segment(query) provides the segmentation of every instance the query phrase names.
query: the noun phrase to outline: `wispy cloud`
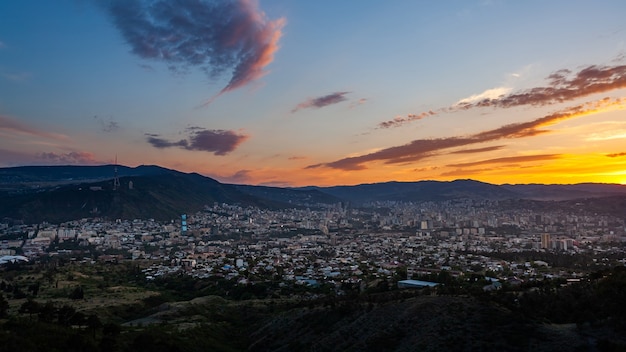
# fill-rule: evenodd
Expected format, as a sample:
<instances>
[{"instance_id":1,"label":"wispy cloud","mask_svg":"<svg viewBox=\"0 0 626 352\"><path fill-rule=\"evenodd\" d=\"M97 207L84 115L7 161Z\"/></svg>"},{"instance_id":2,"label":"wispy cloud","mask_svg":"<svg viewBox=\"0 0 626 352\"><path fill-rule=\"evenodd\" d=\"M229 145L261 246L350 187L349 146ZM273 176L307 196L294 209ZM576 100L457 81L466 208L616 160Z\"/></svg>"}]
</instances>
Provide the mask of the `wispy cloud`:
<instances>
[{"instance_id":1,"label":"wispy cloud","mask_svg":"<svg viewBox=\"0 0 626 352\"><path fill-rule=\"evenodd\" d=\"M451 152L449 153L452 154L465 154L480 153L498 150L499 150L505 147L501 145L497 146L493 146L481 148L469 149L464 149Z\"/></svg>"},{"instance_id":2,"label":"wispy cloud","mask_svg":"<svg viewBox=\"0 0 626 352\"><path fill-rule=\"evenodd\" d=\"M285 22L283 18L271 21L258 8L257 2L253 0L204 1L200 0L141 0L137 1L111 0L101 3L105 5L115 24L131 47L132 52L142 58L164 62L173 72L186 72L192 67L200 69L213 79L230 72L231 78L218 95L244 86L266 74L266 68L273 60Z\"/></svg>"},{"instance_id":3,"label":"wispy cloud","mask_svg":"<svg viewBox=\"0 0 626 352\"><path fill-rule=\"evenodd\" d=\"M606 154L607 157L615 158L618 157L624 157L626 156L626 152L620 152L622 153L618 153Z\"/></svg>"},{"instance_id":4,"label":"wispy cloud","mask_svg":"<svg viewBox=\"0 0 626 352\"><path fill-rule=\"evenodd\" d=\"M216 130L200 129L195 127L188 130L189 135L187 139L182 139L177 141L173 141L162 138L158 135L154 134L146 134L146 139L153 147L161 149L175 147L188 150L213 152L213 154L223 156L233 151L250 136L243 134L239 134L233 131L227 130Z\"/></svg>"},{"instance_id":5,"label":"wispy cloud","mask_svg":"<svg viewBox=\"0 0 626 352\"><path fill-rule=\"evenodd\" d=\"M520 106L543 106L570 101L587 96L626 88L626 65L603 66L599 65L590 65L576 72L566 69L556 71L547 77L548 85L541 87L536 87L512 93L512 88L506 87L493 88L460 100L451 106L416 114L409 114L405 116L398 116L393 119L379 123L377 128L381 129L399 127L405 124L431 116L439 114L484 107L503 108L510 108Z\"/></svg>"},{"instance_id":6,"label":"wispy cloud","mask_svg":"<svg viewBox=\"0 0 626 352\"><path fill-rule=\"evenodd\" d=\"M26 135L32 137L44 138L58 140L67 140L67 136L51 132L44 131L40 129L33 127L7 116L0 115L0 135L14 136L15 134L22 135Z\"/></svg>"},{"instance_id":7,"label":"wispy cloud","mask_svg":"<svg viewBox=\"0 0 626 352\"><path fill-rule=\"evenodd\" d=\"M529 162L545 160L551 160L556 159L562 156L558 154L544 154L542 155L534 155L518 156L497 158L491 159L472 162L453 164L449 164L448 167L455 167L459 168L461 167L476 166L492 164L508 164L524 162Z\"/></svg>"},{"instance_id":8,"label":"wispy cloud","mask_svg":"<svg viewBox=\"0 0 626 352\"><path fill-rule=\"evenodd\" d=\"M351 92L336 92L320 97L307 99L307 100L298 104L291 112L294 113L301 109L312 108L321 108L330 105L339 103L347 100L346 95Z\"/></svg>"},{"instance_id":9,"label":"wispy cloud","mask_svg":"<svg viewBox=\"0 0 626 352\"><path fill-rule=\"evenodd\" d=\"M293 183L291 181L285 180L270 180L263 182L259 183L260 186L277 187L283 187L281 188L289 187L293 187Z\"/></svg>"},{"instance_id":10,"label":"wispy cloud","mask_svg":"<svg viewBox=\"0 0 626 352\"><path fill-rule=\"evenodd\" d=\"M311 165L306 168L326 167L345 170L362 170L367 168L365 164L377 161L381 161L387 164L405 163L417 161L437 154L444 150L469 145L505 139L513 139L534 136L550 132L543 128L557 123L561 121L591 114L614 107L621 107L623 103L622 99L612 99L606 98L598 101L582 104L559 111L528 122L518 123L503 126L471 135L431 139L420 139L414 140L407 144L387 148L374 152L358 156L344 158L333 162Z\"/></svg>"},{"instance_id":11,"label":"wispy cloud","mask_svg":"<svg viewBox=\"0 0 626 352\"><path fill-rule=\"evenodd\" d=\"M7 166L32 165L85 165L103 164L104 162L96 159L92 153L80 151L60 152L51 151L34 153L21 150L17 151L16 150L0 149L0 166Z\"/></svg>"},{"instance_id":12,"label":"wispy cloud","mask_svg":"<svg viewBox=\"0 0 626 352\"><path fill-rule=\"evenodd\" d=\"M622 129L620 130L616 130L600 132L593 133L589 135L586 139L588 141L602 141L620 139L626 139L626 130Z\"/></svg>"},{"instance_id":13,"label":"wispy cloud","mask_svg":"<svg viewBox=\"0 0 626 352\"><path fill-rule=\"evenodd\" d=\"M487 173L493 173L494 169L492 166L491 168L467 169L457 169L444 172L440 173L439 176L444 177L465 177L463 178L469 177L472 175L477 175Z\"/></svg>"},{"instance_id":14,"label":"wispy cloud","mask_svg":"<svg viewBox=\"0 0 626 352\"><path fill-rule=\"evenodd\" d=\"M6 149L0 149L0 166L6 167L11 166L24 165L25 161L29 161L33 158L32 154L27 153L23 151L19 151Z\"/></svg>"},{"instance_id":15,"label":"wispy cloud","mask_svg":"<svg viewBox=\"0 0 626 352\"><path fill-rule=\"evenodd\" d=\"M48 152L44 152L37 155L37 158L47 164L51 163L56 164L95 164L99 162L95 158L94 154L87 152L74 152L62 153Z\"/></svg>"},{"instance_id":16,"label":"wispy cloud","mask_svg":"<svg viewBox=\"0 0 626 352\"><path fill-rule=\"evenodd\" d=\"M424 112L417 114L408 114L404 116L397 116L393 119L379 123L378 128L386 129L387 128L398 127L411 122L422 119L429 116L433 116L437 114L437 113L431 110L431 111Z\"/></svg>"},{"instance_id":17,"label":"wispy cloud","mask_svg":"<svg viewBox=\"0 0 626 352\"><path fill-rule=\"evenodd\" d=\"M0 72L0 75L6 79L15 82L24 82L30 80L32 76L32 73L28 72L12 72L2 71L4 72Z\"/></svg>"},{"instance_id":18,"label":"wispy cloud","mask_svg":"<svg viewBox=\"0 0 626 352\"><path fill-rule=\"evenodd\" d=\"M98 124L103 132L113 132L118 131L120 127L118 123L110 117L103 117L96 115L94 115L94 119Z\"/></svg>"},{"instance_id":19,"label":"wispy cloud","mask_svg":"<svg viewBox=\"0 0 626 352\"><path fill-rule=\"evenodd\" d=\"M145 71L149 72L153 72L156 70L151 65L143 63L140 63L142 64L137 65Z\"/></svg>"},{"instance_id":20,"label":"wispy cloud","mask_svg":"<svg viewBox=\"0 0 626 352\"><path fill-rule=\"evenodd\" d=\"M350 108L355 108L357 106L362 105L366 103L367 103L368 99L366 98L362 98L358 100L353 102L350 104Z\"/></svg>"},{"instance_id":21,"label":"wispy cloud","mask_svg":"<svg viewBox=\"0 0 626 352\"><path fill-rule=\"evenodd\" d=\"M507 108L526 105L541 106L565 102L591 95L626 88L626 65L606 66L591 65L584 68L575 73L568 69L558 70L547 77L549 84L543 87L537 87L506 95L495 98L486 97L477 101L460 102L454 106L463 109L467 109L479 107L486 107Z\"/></svg>"},{"instance_id":22,"label":"wispy cloud","mask_svg":"<svg viewBox=\"0 0 626 352\"><path fill-rule=\"evenodd\" d=\"M221 182L229 183L242 184L249 182L251 179L251 170L248 170L245 169L237 171L231 175L225 176L217 176Z\"/></svg>"},{"instance_id":23,"label":"wispy cloud","mask_svg":"<svg viewBox=\"0 0 626 352\"><path fill-rule=\"evenodd\" d=\"M494 88L486 90L484 92L477 94L471 96L460 100L454 105L465 104L469 104L487 99L497 99L503 97L513 89L509 87L497 87L499 88Z\"/></svg>"}]
</instances>

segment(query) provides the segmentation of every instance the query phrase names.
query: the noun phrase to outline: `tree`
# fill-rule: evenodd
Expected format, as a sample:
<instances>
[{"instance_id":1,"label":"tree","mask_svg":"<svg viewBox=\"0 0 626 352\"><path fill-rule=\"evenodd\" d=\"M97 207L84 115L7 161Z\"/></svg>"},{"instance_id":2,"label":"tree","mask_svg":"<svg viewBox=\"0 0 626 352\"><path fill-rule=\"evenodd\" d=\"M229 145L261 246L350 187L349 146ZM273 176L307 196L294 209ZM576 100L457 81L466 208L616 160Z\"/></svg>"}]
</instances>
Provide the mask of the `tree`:
<instances>
[{"instance_id":1,"label":"tree","mask_svg":"<svg viewBox=\"0 0 626 352\"><path fill-rule=\"evenodd\" d=\"M21 299L26 297L26 295L16 283L13 287L13 298L16 299Z\"/></svg>"},{"instance_id":2,"label":"tree","mask_svg":"<svg viewBox=\"0 0 626 352\"><path fill-rule=\"evenodd\" d=\"M87 317L86 322L87 327L92 331L94 339L96 336L96 330L102 327L102 323L99 318L96 315L92 314Z\"/></svg>"},{"instance_id":3,"label":"tree","mask_svg":"<svg viewBox=\"0 0 626 352\"><path fill-rule=\"evenodd\" d=\"M40 307L38 314L39 321L50 323L52 323L54 319L57 312L57 310L53 302L48 301L44 305Z\"/></svg>"},{"instance_id":4,"label":"tree","mask_svg":"<svg viewBox=\"0 0 626 352\"><path fill-rule=\"evenodd\" d=\"M33 296L37 296L38 293L40 288L40 284L41 283L37 282L28 287L29 293L30 291Z\"/></svg>"},{"instance_id":5,"label":"tree","mask_svg":"<svg viewBox=\"0 0 626 352\"><path fill-rule=\"evenodd\" d=\"M5 299L4 295L0 294L0 318L4 318L7 317L8 313L9 305L8 301Z\"/></svg>"},{"instance_id":6,"label":"tree","mask_svg":"<svg viewBox=\"0 0 626 352\"><path fill-rule=\"evenodd\" d=\"M81 286L77 286L72 291L69 296L70 299L79 300L84 298L84 292Z\"/></svg>"},{"instance_id":7,"label":"tree","mask_svg":"<svg viewBox=\"0 0 626 352\"><path fill-rule=\"evenodd\" d=\"M57 314L58 323L61 325L67 326L71 325L73 319L75 314L76 314L76 310L71 306L67 305L63 305L62 307L58 309Z\"/></svg>"},{"instance_id":8,"label":"tree","mask_svg":"<svg viewBox=\"0 0 626 352\"><path fill-rule=\"evenodd\" d=\"M117 324L113 323L107 323L103 325L103 334L106 336L116 336L120 334L121 332L121 326Z\"/></svg>"},{"instance_id":9,"label":"tree","mask_svg":"<svg viewBox=\"0 0 626 352\"><path fill-rule=\"evenodd\" d=\"M41 305L29 297L20 307L18 311L18 312L22 314L26 313L29 314L29 318L33 318L32 317L33 314L37 314L39 313L41 309Z\"/></svg>"}]
</instances>

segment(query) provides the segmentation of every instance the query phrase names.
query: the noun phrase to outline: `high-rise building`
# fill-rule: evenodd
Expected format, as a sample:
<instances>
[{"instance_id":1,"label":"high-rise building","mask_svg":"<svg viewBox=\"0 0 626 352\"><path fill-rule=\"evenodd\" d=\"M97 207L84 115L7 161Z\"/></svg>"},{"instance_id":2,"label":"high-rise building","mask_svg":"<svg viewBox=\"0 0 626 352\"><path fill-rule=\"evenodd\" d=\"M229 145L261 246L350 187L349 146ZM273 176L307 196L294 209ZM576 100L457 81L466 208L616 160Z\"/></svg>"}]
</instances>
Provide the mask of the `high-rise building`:
<instances>
[{"instance_id":1,"label":"high-rise building","mask_svg":"<svg viewBox=\"0 0 626 352\"><path fill-rule=\"evenodd\" d=\"M186 214L182 214L181 217L181 234L186 235L188 229L187 224L187 216Z\"/></svg>"},{"instance_id":2,"label":"high-rise building","mask_svg":"<svg viewBox=\"0 0 626 352\"><path fill-rule=\"evenodd\" d=\"M547 249L551 248L551 243L550 234L548 233L543 233L541 236L541 248L543 249Z\"/></svg>"}]
</instances>

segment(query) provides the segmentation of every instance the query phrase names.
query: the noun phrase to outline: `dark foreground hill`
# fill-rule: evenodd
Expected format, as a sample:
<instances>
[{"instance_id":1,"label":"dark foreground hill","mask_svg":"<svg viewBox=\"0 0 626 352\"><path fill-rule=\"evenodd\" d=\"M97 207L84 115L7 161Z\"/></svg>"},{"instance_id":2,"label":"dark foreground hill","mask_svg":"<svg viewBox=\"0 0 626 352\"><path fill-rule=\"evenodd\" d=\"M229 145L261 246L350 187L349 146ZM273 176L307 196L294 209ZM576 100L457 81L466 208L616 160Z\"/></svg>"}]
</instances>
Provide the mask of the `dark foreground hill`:
<instances>
[{"instance_id":1,"label":"dark foreground hill","mask_svg":"<svg viewBox=\"0 0 626 352\"><path fill-rule=\"evenodd\" d=\"M531 347L538 347L542 344L552 346L556 345L553 340L567 340L565 336L542 336L538 326L532 325L508 311L491 304L480 302L470 298L421 296L377 305L362 305L343 302L336 307L319 307L287 316L279 316L272 319L252 335L251 351L292 351L296 350L325 351L452 351L526 351ZM577 340L569 348L575 348ZM531 350L555 350L531 348Z\"/></svg>"},{"instance_id":2,"label":"dark foreground hill","mask_svg":"<svg viewBox=\"0 0 626 352\"><path fill-rule=\"evenodd\" d=\"M69 351L271 351L281 352L302 351L369 351L373 352L396 351L622 351L626 346L621 330L604 325L555 324L529 319L489 301L459 296L420 296L394 299L387 302L373 303L342 301L328 304L306 303L293 307L291 303L268 301L228 301L215 296L197 298L187 302L164 303L154 309L154 315L164 320L145 319L135 320L129 324L101 323L98 318L93 325L88 319L82 328L54 322L65 318L60 313L76 311L65 307L56 308L58 317L45 322L41 313L30 318L23 312L21 317L6 321L0 328L0 343L11 350L28 351L58 350Z\"/></svg>"},{"instance_id":3,"label":"dark foreground hill","mask_svg":"<svg viewBox=\"0 0 626 352\"><path fill-rule=\"evenodd\" d=\"M512 285L504 282L500 290L485 292L479 274L457 278L442 274L435 276L441 283L436 289L402 290L384 280L361 291L357 285L338 295L327 287L282 286L275 282L238 283L219 276L196 278L180 273L146 281L137 262L80 264L60 255L43 262L11 265L0 271L0 351L330 351L626 351L626 308L623 303L626 286L626 268L619 266L591 273L568 285L564 279L547 279Z\"/></svg>"}]
</instances>

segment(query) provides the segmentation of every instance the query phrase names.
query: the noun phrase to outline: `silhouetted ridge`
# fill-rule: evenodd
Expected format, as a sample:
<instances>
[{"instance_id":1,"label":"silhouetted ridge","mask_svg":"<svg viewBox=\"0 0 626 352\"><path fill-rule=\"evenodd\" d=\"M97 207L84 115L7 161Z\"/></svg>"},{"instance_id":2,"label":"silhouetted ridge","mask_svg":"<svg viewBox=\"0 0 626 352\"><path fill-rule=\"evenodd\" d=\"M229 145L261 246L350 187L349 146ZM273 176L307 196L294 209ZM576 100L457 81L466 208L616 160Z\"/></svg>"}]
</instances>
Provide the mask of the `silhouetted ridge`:
<instances>
[{"instance_id":1,"label":"silhouetted ridge","mask_svg":"<svg viewBox=\"0 0 626 352\"><path fill-rule=\"evenodd\" d=\"M132 168L118 165L96 166L35 166L0 168L0 218L9 218L33 223L42 221L59 222L94 216L113 218L151 218L165 220L177 218L181 213L192 213L217 203L221 203L270 208L312 206L342 202L357 204L380 201L420 202L425 201L443 201L457 199L493 200L518 202L522 200L563 201L587 199L587 203L600 211L615 213L621 211L624 205L621 200L626 193L626 186L606 184L548 185L495 185L472 180L400 182L373 183L350 186L288 188L223 184L211 178L195 173L186 173L153 165L144 165ZM113 179L116 170L122 186L117 190L113 190ZM595 198L600 198L607 201L591 202Z\"/></svg>"}]
</instances>

